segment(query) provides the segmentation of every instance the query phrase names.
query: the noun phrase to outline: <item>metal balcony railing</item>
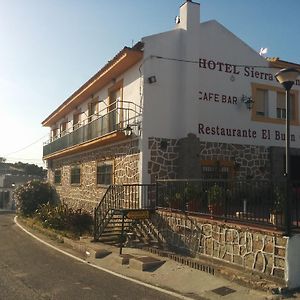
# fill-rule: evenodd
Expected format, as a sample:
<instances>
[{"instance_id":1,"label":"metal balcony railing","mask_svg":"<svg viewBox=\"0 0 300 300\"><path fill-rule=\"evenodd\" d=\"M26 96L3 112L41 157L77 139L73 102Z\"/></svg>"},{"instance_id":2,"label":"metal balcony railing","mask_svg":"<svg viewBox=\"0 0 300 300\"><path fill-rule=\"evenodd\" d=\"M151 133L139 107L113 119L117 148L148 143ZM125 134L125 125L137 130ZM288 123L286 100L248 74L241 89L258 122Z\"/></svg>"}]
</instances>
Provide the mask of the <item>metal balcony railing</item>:
<instances>
[{"instance_id":1,"label":"metal balcony railing","mask_svg":"<svg viewBox=\"0 0 300 300\"><path fill-rule=\"evenodd\" d=\"M43 157L58 151L64 150L70 147L81 144L114 132L122 130L128 125L133 125L140 124L141 110L139 106L134 103L126 101L116 101L101 111L88 117L80 123L73 125L73 128L67 130L52 138L47 142L45 144L43 148Z\"/></svg>"}]
</instances>

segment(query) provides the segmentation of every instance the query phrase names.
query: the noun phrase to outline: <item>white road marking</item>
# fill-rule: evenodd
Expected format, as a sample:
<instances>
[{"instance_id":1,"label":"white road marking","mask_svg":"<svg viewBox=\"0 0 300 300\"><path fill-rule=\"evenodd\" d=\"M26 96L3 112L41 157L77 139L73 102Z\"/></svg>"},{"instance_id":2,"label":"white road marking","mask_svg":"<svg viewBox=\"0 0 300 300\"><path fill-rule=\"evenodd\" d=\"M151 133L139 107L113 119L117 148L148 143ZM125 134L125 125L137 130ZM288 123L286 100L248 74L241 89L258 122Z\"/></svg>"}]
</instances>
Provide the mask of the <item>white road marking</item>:
<instances>
[{"instance_id":1,"label":"white road marking","mask_svg":"<svg viewBox=\"0 0 300 300\"><path fill-rule=\"evenodd\" d=\"M140 281L112 271L99 266L95 265L75 256L50 244L44 241L33 234L20 225L17 220L17 216L14 216L14 221L19 228L20 228L29 235L40 242L49 247L76 260L82 262L82 263L92 267L108 273L115 276L132 282L163 293L185 300L193 300L195 299L170 291L166 290L162 288L154 286L150 284Z\"/></svg>"}]
</instances>

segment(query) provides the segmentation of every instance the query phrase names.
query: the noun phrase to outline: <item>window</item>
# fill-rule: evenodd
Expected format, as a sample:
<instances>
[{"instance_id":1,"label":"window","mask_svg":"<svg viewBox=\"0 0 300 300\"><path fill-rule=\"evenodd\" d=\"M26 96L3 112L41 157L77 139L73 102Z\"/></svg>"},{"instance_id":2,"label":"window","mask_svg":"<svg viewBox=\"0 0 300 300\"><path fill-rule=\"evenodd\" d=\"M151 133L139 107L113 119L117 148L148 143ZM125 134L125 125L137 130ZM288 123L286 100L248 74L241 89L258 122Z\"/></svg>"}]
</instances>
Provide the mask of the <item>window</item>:
<instances>
[{"instance_id":1,"label":"window","mask_svg":"<svg viewBox=\"0 0 300 300\"><path fill-rule=\"evenodd\" d=\"M205 179L222 179L227 180L225 179L230 179L233 177L234 169L234 165L232 161L214 160L209 160L205 161L201 161L201 165L202 177Z\"/></svg>"},{"instance_id":2,"label":"window","mask_svg":"<svg viewBox=\"0 0 300 300\"><path fill-rule=\"evenodd\" d=\"M54 171L54 183L57 184L61 184L61 171L62 170L58 169Z\"/></svg>"},{"instance_id":3,"label":"window","mask_svg":"<svg viewBox=\"0 0 300 300\"><path fill-rule=\"evenodd\" d=\"M109 97L108 114L108 131L111 132L116 130L118 126L118 123L123 120L122 111L123 110L119 111L120 114L118 115L118 109L121 105L122 101L123 84L123 80L120 80L111 87L108 90Z\"/></svg>"},{"instance_id":4,"label":"window","mask_svg":"<svg viewBox=\"0 0 300 300\"><path fill-rule=\"evenodd\" d=\"M97 102L94 100L93 102L89 103L88 109L88 113L89 119L88 117L88 122L90 122L95 119L96 116L95 116L98 110L98 102Z\"/></svg>"},{"instance_id":5,"label":"window","mask_svg":"<svg viewBox=\"0 0 300 300\"><path fill-rule=\"evenodd\" d=\"M252 112L252 120L262 122L278 124L284 124L286 116L285 93L284 89L279 87L262 84L252 83L252 97L254 101ZM300 125L299 116L299 92L293 89L290 93L290 117L292 125Z\"/></svg>"},{"instance_id":6,"label":"window","mask_svg":"<svg viewBox=\"0 0 300 300\"><path fill-rule=\"evenodd\" d=\"M80 166L75 166L71 168L71 176L70 180L71 184L80 184L81 177L81 173Z\"/></svg>"},{"instance_id":7,"label":"window","mask_svg":"<svg viewBox=\"0 0 300 300\"><path fill-rule=\"evenodd\" d=\"M67 122L62 122L60 125L60 130L61 136L63 136L67 134Z\"/></svg>"},{"instance_id":8,"label":"window","mask_svg":"<svg viewBox=\"0 0 300 300\"><path fill-rule=\"evenodd\" d=\"M108 185L112 184L113 182L113 163L111 162L101 162L103 163L99 163L97 167L97 184Z\"/></svg>"},{"instance_id":9,"label":"window","mask_svg":"<svg viewBox=\"0 0 300 300\"><path fill-rule=\"evenodd\" d=\"M73 130L77 130L75 129L79 128L80 124L80 113L77 113L73 115Z\"/></svg>"},{"instance_id":10,"label":"window","mask_svg":"<svg viewBox=\"0 0 300 300\"><path fill-rule=\"evenodd\" d=\"M255 99L256 103L256 115L261 116L266 116L267 114L268 93L268 91L264 89L257 89L256 91L256 95Z\"/></svg>"},{"instance_id":11,"label":"window","mask_svg":"<svg viewBox=\"0 0 300 300\"><path fill-rule=\"evenodd\" d=\"M58 128L54 128L53 130L52 128L51 135L51 139L54 140L58 138Z\"/></svg>"},{"instance_id":12,"label":"window","mask_svg":"<svg viewBox=\"0 0 300 300\"><path fill-rule=\"evenodd\" d=\"M285 93L279 92L277 94L277 106L276 108L277 118L286 120L286 97ZM296 107L295 100L295 96L294 94L290 94L290 116L291 120L295 120L296 119L296 115L295 111Z\"/></svg>"}]
</instances>

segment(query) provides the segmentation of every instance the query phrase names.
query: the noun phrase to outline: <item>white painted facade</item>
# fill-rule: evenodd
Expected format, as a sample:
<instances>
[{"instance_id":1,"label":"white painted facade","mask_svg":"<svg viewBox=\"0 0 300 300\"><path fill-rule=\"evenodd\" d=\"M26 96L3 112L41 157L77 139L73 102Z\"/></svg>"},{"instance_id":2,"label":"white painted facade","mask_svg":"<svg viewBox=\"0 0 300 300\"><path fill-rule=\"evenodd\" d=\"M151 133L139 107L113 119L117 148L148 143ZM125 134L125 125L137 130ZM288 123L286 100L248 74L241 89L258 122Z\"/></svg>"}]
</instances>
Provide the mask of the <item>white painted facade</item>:
<instances>
[{"instance_id":1,"label":"white painted facade","mask_svg":"<svg viewBox=\"0 0 300 300\"><path fill-rule=\"evenodd\" d=\"M141 128L139 132L134 128L140 140L140 151L141 155L140 168L140 183L150 183L150 175L147 168L150 157L150 151L148 145L149 138L180 139L191 133L196 135L201 142L214 142L231 144L284 147L284 122L276 122L276 92L272 88L283 90L273 76L279 69L270 68L270 62L260 55L223 26L215 20L211 21L200 23L200 5L191 1L187 1L180 8L180 23L175 25L174 30L149 36L142 38L143 48L143 58L125 72L120 74L97 91L92 93L77 105L68 105L71 107L64 116L51 123L51 129L61 133L61 124L66 123L66 132L72 132L74 114L79 114L79 125L87 125L89 113L89 104L93 102L97 103L96 116L107 113L107 108L109 104L109 90L116 83L122 81L120 99L125 107L129 101L136 108L126 111L127 116L122 116L123 122L134 123L141 122ZM270 88L267 107L268 118L273 118L273 122L267 122L255 119L255 112L248 110L241 100L242 95L254 98L253 89L261 86L265 88ZM291 141L291 147L300 148L299 120L296 127L292 123L291 130L293 137ZM137 108L141 113L141 118L129 121L136 113ZM293 91L300 91L300 81L296 82ZM148 78L155 76L156 82L149 83ZM297 105L297 114L298 120L300 113L300 105ZM299 103L299 93L295 93L296 102Z\"/></svg>"},{"instance_id":2,"label":"white painted facade","mask_svg":"<svg viewBox=\"0 0 300 300\"><path fill-rule=\"evenodd\" d=\"M144 48L143 74L145 82L144 90L143 125L143 137L144 145L143 149L144 163L146 164L149 158L147 143L148 137L175 138L182 138L191 133L196 134L201 141L248 145L285 147L284 141L285 125L253 120L252 110L248 110L241 100L242 96L252 97L252 86L256 84L264 86L264 88L275 87L284 91L273 75L280 69L269 68L270 63L237 37L216 21L210 21L199 24L199 4L187 1L180 9L180 23L171 31L143 38ZM268 100L268 117L276 119L276 92L270 90ZM300 148L299 126L291 125L291 134L296 138L291 140L291 147ZM149 85L145 79L151 76L156 76L157 82ZM218 129L228 130L230 134L217 133ZM149 175L145 169L143 173L146 182ZM293 90L299 91L300 85L298 81ZM244 136L238 136L238 129L243 130ZM299 101L299 93L296 100Z\"/></svg>"},{"instance_id":3,"label":"white painted facade","mask_svg":"<svg viewBox=\"0 0 300 300\"><path fill-rule=\"evenodd\" d=\"M120 92L119 99L124 107L131 106L122 116L117 115L123 127L118 131L123 132L127 124L131 126L134 134L127 139L123 134L123 140L112 140L109 145L100 144L93 148L86 149L79 144L76 152L64 151L51 153L44 159L55 162L52 172L53 179L55 167L65 171L60 175L67 177L70 173L70 167L76 163L81 164L82 170L91 170L88 188L83 184L79 187L70 183L68 178L62 181L61 192L68 196L76 190L74 198L80 199L83 193L94 192L86 202L97 203L93 197L99 197L99 190L104 188L97 185L94 177L97 171L97 163L102 160L113 161L118 156L124 156L121 162L125 161L123 169L130 169L138 159L138 176L132 175L132 179L138 177L139 183L149 183L153 180L149 165L154 157L149 145L151 139L181 140L192 134L202 143L206 142L264 147L285 147L284 135L285 131L284 119L277 119L277 93L284 92L273 76L280 69L270 68L276 66L255 51L216 21L200 22L200 4L187 0L180 8L180 21L173 30L142 38L143 48L138 50L143 56L123 72L108 69L123 64L119 57L113 59L111 65L97 77L108 76L96 91L92 82L88 88L82 87L44 121L43 125L50 127L52 131L58 129L58 139L62 133L59 130L66 121L66 130L72 133L74 115L79 114L80 127L88 123L90 104L96 103L94 119L108 112L110 90L120 82ZM286 280L291 288L300 285L299 273L300 267L296 261L300 238L296 236L289 240L286 261ZM300 107L299 102L300 80L298 80L292 90L295 101L295 119L291 125L291 148L300 149ZM255 94L258 89L268 90L264 117L258 116L255 109L249 110L241 99L243 95L256 101ZM126 152L124 143L137 140L137 150ZM121 153L108 155L118 147L122 149ZM106 147L112 147L106 152L101 157L101 150ZM81 101L76 102L76 97L80 97L82 93L86 93ZM154 82L149 82L151 76ZM112 76L107 75L111 70Z\"/></svg>"},{"instance_id":4,"label":"white painted facade","mask_svg":"<svg viewBox=\"0 0 300 300\"><path fill-rule=\"evenodd\" d=\"M126 105L126 102L131 102L136 105L140 107L140 87L141 85L139 73L139 65L136 65L127 71L120 77L115 78L114 81L106 85L81 103L74 109L58 120L51 126L51 130L56 129L54 128L60 129L62 123L66 122L67 124L66 128L67 132L72 132L73 122L73 115L79 113L79 121L82 126L88 123L89 109L89 104L93 102L97 104L96 112L97 110L97 116L107 113L107 106L109 106L109 95L108 90L117 82L123 79L121 99L120 100L125 102L124 105Z\"/></svg>"}]
</instances>

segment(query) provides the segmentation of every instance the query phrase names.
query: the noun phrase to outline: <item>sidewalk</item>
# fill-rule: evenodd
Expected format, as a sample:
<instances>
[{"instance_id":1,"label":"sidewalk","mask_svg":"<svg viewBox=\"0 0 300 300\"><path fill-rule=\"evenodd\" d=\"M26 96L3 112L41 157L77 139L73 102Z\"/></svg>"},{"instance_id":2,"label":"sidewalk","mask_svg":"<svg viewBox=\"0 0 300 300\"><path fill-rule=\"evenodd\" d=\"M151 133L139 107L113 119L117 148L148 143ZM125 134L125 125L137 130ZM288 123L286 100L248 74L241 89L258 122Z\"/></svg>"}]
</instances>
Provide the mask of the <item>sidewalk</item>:
<instances>
[{"instance_id":1,"label":"sidewalk","mask_svg":"<svg viewBox=\"0 0 300 300\"><path fill-rule=\"evenodd\" d=\"M128 265L122 264L119 254L119 249L115 247L102 244L97 245L92 245L92 247L98 248L98 251L105 250L111 253L102 258L88 257L87 260L92 263L132 278L140 280L149 284L177 292L193 299L199 299L199 297L206 299L235 299L265 299L269 294L240 286L234 283L199 270L193 269L167 258L163 258L140 249L128 248L123 248L123 254L132 256ZM156 268L154 266L151 270L142 271L142 263L136 263L138 259L143 257L152 258L161 262L161 265ZM136 261L132 264L131 260ZM88 243L86 240L82 243Z\"/></svg>"},{"instance_id":2,"label":"sidewalk","mask_svg":"<svg viewBox=\"0 0 300 300\"><path fill-rule=\"evenodd\" d=\"M90 238L85 238L78 241L60 237L58 238L63 239L63 243L54 242L53 240L49 241L49 237L33 230L28 228L21 221L21 225L53 245L60 249L84 259L90 264L97 266L101 268L154 286L178 293L183 296L182 299L221 299L244 300L283 299L282 295L274 295L270 292L257 290L240 285L230 280L214 275L207 273L210 269L206 267L206 272L195 269L179 263L169 258L156 255L140 249L132 248L123 248L122 257L119 254L119 248L101 243L92 243ZM125 265L126 259L129 259L129 263ZM296 295L291 295L294 300ZM289 299L285 296L284 299Z\"/></svg>"}]
</instances>

